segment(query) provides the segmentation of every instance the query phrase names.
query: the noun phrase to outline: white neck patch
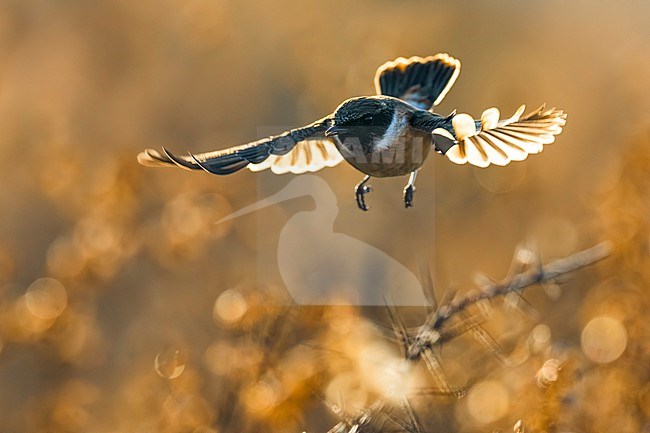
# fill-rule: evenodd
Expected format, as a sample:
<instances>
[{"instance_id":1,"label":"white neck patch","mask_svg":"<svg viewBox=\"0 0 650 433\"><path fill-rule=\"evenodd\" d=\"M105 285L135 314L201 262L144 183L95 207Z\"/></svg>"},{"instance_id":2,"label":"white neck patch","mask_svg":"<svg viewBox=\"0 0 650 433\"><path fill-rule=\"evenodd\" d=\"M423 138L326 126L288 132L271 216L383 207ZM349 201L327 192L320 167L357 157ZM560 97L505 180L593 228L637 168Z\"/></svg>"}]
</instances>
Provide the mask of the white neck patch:
<instances>
[{"instance_id":1,"label":"white neck patch","mask_svg":"<svg viewBox=\"0 0 650 433\"><path fill-rule=\"evenodd\" d=\"M396 141L399 136L403 134L404 129L406 125L406 116L399 114L395 112L389 126L381 139L375 142L374 149L376 151L382 151L387 149Z\"/></svg>"}]
</instances>

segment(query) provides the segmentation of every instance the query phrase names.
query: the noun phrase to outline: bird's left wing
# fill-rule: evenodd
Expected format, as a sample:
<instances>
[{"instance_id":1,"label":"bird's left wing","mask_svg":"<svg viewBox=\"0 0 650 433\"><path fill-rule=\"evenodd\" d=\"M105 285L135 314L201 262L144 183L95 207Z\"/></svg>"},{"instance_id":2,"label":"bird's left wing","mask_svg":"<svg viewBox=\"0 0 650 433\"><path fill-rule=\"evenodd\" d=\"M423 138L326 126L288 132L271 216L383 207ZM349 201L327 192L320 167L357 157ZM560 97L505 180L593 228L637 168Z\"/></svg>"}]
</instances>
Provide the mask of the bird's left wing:
<instances>
[{"instance_id":1,"label":"bird's left wing","mask_svg":"<svg viewBox=\"0 0 650 433\"><path fill-rule=\"evenodd\" d=\"M178 166L185 169L196 170L203 170L216 175L224 175L233 173L247 166L252 171L260 171L270 168L275 174L315 172L325 167L333 167L343 160L334 143L330 138L325 137L324 132L331 124L331 117L326 117L307 126L291 130L279 135L270 137L232 148L186 156L177 156L163 147L162 153L152 149L148 149L138 155L138 161L144 166Z\"/></svg>"},{"instance_id":2,"label":"bird's left wing","mask_svg":"<svg viewBox=\"0 0 650 433\"><path fill-rule=\"evenodd\" d=\"M512 117L499 121L499 109L491 108L484 111L479 121L466 114L453 114L446 118L434 118L433 115L421 116L413 123L413 127L432 133L436 150L445 155L456 164L470 164L481 167L486 167L492 164L504 166L513 161L520 161L526 159L528 155L542 152L544 145L554 142L556 135L560 134L566 122L566 114L561 110L553 108L546 110L545 105L522 117L525 108L523 104Z\"/></svg>"},{"instance_id":3,"label":"bird's left wing","mask_svg":"<svg viewBox=\"0 0 650 433\"><path fill-rule=\"evenodd\" d=\"M250 171L257 172L269 169L276 174L283 174L287 173L300 174L308 172L315 172L327 167L334 167L344 160L331 138L320 138L313 140L305 140L297 143L293 150L286 154L282 155L271 154L265 161L258 164L249 163L247 167Z\"/></svg>"}]
</instances>

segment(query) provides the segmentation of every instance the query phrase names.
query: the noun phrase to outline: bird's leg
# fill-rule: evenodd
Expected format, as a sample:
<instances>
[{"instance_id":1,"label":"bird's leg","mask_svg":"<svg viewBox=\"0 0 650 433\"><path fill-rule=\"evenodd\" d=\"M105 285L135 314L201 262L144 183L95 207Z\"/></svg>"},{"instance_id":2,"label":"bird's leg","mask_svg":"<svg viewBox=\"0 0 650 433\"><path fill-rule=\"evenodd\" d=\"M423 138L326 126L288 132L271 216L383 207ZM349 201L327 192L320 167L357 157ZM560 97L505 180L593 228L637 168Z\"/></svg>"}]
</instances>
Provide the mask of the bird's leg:
<instances>
[{"instance_id":1,"label":"bird's leg","mask_svg":"<svg viewBox=\"0 0 650 433\"><path fill-rule=\"evenodd\" d=\"M366 211L369 209L365 202L365 194L366 194L372 191L372 188L366 184L370 178L370 175L366 175L360 183L356 185L355 190L355 195L358 206L361 210Z\"/></svg>"},{"instance_id":2,"label":"bird's leg","mask_svg":"<svg viewBox=\"0 0 650 433\"><path fill-rule=\"evenodd\" d=\"M415 186L415 182L417 175L418 170L414 170L416 171L411 172L408 182L404 189L404 203L406 208L411 207L415 190L416 190Z\"/></svg>"}]
</instances>

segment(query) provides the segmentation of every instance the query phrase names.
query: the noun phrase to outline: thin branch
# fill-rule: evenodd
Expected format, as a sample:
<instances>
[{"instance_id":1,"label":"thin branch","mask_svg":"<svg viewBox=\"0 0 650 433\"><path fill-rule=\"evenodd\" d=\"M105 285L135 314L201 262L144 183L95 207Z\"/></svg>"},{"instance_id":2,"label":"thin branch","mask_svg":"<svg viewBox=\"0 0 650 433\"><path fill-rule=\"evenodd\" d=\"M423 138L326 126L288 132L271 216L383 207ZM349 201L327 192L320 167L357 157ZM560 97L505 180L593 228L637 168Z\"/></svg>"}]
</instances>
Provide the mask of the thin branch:
<instances>
[{"instance_id":1,"label":"thin branch","mask_svg":"<svg viewBox=\"0 0 650 433\"><path fill-rule=\"evenodd\" d=\"M465 296L442 304L437 310L427 316L425 322L418 330L417 335L407 353L411 353L411 358L416 358L415 354L424 352L429 347L440 342L441 328L451 319L469 307L482 301L513 293L520 294L526 288L533 285L555 280L559 277L606 258L610 254L611 246L610 242L603 242L593 247L579 252L565 258L556 260L544 266L540 264L531 269L517 273L507 278L503 282L482 285L477 292L471 292ZM432 335L435 341L430 340Z\"/></svg>"},{"instance_id":2,"label":"thin branch","mask_svg":"<svg viewBox=\"0 0 650 433\"><path fill-rule=\"evenodd\" d=\"M543 266L538 254L532 267L519 266L514 261L508 277L500 282L495 282L485 277L479 286L479 291L470 292L463 297L455 298L455 291L448 291L434 311L428 314L423 325L414 333L406 328L397 311L386 304L389 318L395 337L405 350L406 358L412 361L423 359L437 386L436 390L426 389L412 390L411 395L437 394L461 397L465 394L465 389L454 389L450 384L434 351L434 347L464 332L470 331L476 339L487 347L502 361L507 365L507 358L497 343L480 325L486 318L484 313L479 314L479 318L469 314L465 311L468 307L493 298L510 294L520 297L524 289L532 285L555 281L561 276L606 258L610 254L611 246L609 242L603 242L593 247L555 261ZM423 431L419 421L408 400L404 398L400 403L400 409L407 416L408 422L395 416L382 400L377 401L351 419L339 411L333 411L343 420L330 429L328 433L361 433L373 428L370 424L379 420L387 420L410 433L419 433ZM467 316L445 328L441 329L453 318L461 318ZM432 292L432 282L430 278L427 283Z\"/></svg>"}]
</instances>

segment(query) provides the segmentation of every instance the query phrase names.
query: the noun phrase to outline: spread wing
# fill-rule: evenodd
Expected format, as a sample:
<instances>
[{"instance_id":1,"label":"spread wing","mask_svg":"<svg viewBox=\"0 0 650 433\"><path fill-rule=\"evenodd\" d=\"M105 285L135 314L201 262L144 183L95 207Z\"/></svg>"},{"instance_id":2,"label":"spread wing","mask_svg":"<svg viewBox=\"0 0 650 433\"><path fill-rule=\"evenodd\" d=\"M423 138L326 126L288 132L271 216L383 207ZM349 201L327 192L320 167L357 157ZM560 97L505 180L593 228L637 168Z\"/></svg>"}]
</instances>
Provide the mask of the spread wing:
<instances>
[{"instance_id":1,"label":"spread wing","mask_svg":"<svg viewBox=\"0 0 650 433\"><path fill-rule=\"evenodd\" d=\"M420 109L427 110L440 103L455 82L460 72L460 61L443 52L435 55L423 58L415 56L407 59L402 57L384 64L378 68L375 77L375 85L377 93L402 99Z\"/></svg>"},{"instance_id":2,"label":"spread wing","mask_svg":"<svg viewBox=\"0 0 650 433\"><path fill-rule=\"evenodd\" d=\"M526 159L528 155L541 152L546 144L554 142L556 135L560 134L566 122L566 114L561 110L553 108L547 110L544 105L531 113L522 117L525 108L523 104L511 118L499 121L499 109L493 108L484 111L479 121L466 114L453 114L444 118L431 113L419 112L411 119L411 124L414 128L432 133L435 149L457 164L467 163L481 167L486 167L492 164L504 166L513 161L520 161Z\"/></svg>"},{"instance_id":3,"label":"spread wing","mask_svg":"<svg viewBox=\"0 0 650 433\"><path fill-rule=\"evenodd\" d=\"M315 172L325 167L333 167L343 160L334 143L330 138L325 138L324 131L332 124L329 116L310 125L243 145L221 150L185 156L178 156L164 148L160 152L152 149L148 149L138 155L139 163L146 166L176 166L191 170L203 170L216 175L224 175L233 173L247 166L252 171L260 171L270 168L275 174Z\"/></svg>"},{"instance_id":4,"label":"spread wing","mask_svg":"<svg viewBox=\"0 0 650 433\"><path fill-rule=\"evenodd\" d=\"M270 168L274 174L282 174L289 173L300 174L308 172L315 172L325 167L332 167L337 165L344 159L331 139L322 138L324 139L302 141L296 144L293 150L284 155L270 155L264 162L257 164L248 164L248 169L254 172L265 170Z\"/></svg>"},{"instance_id":5,"label":"spread wing","mask_svg":"<svg viewBox=\"0 0 650 433\"><path fill-rule=\"evenodd\" d=\"M504 166L513 161L520 161L526 159L529 154L535 154L541 152L544 146L554 142L556 135L560 134L566 122L566 114L561 110L553 108L546 110L545 105L521 118L525 108L523 104L511 118L504 120L499 120L499 111L495 108L491 108L483 112L480 121L476 121L470 116L466 114L458 114L452 118L452 125L458 145L451 148L444 154L453 162L459 164L469 163L476 166L485 167L491 164Z\"/></svg>"}]
</instances>

